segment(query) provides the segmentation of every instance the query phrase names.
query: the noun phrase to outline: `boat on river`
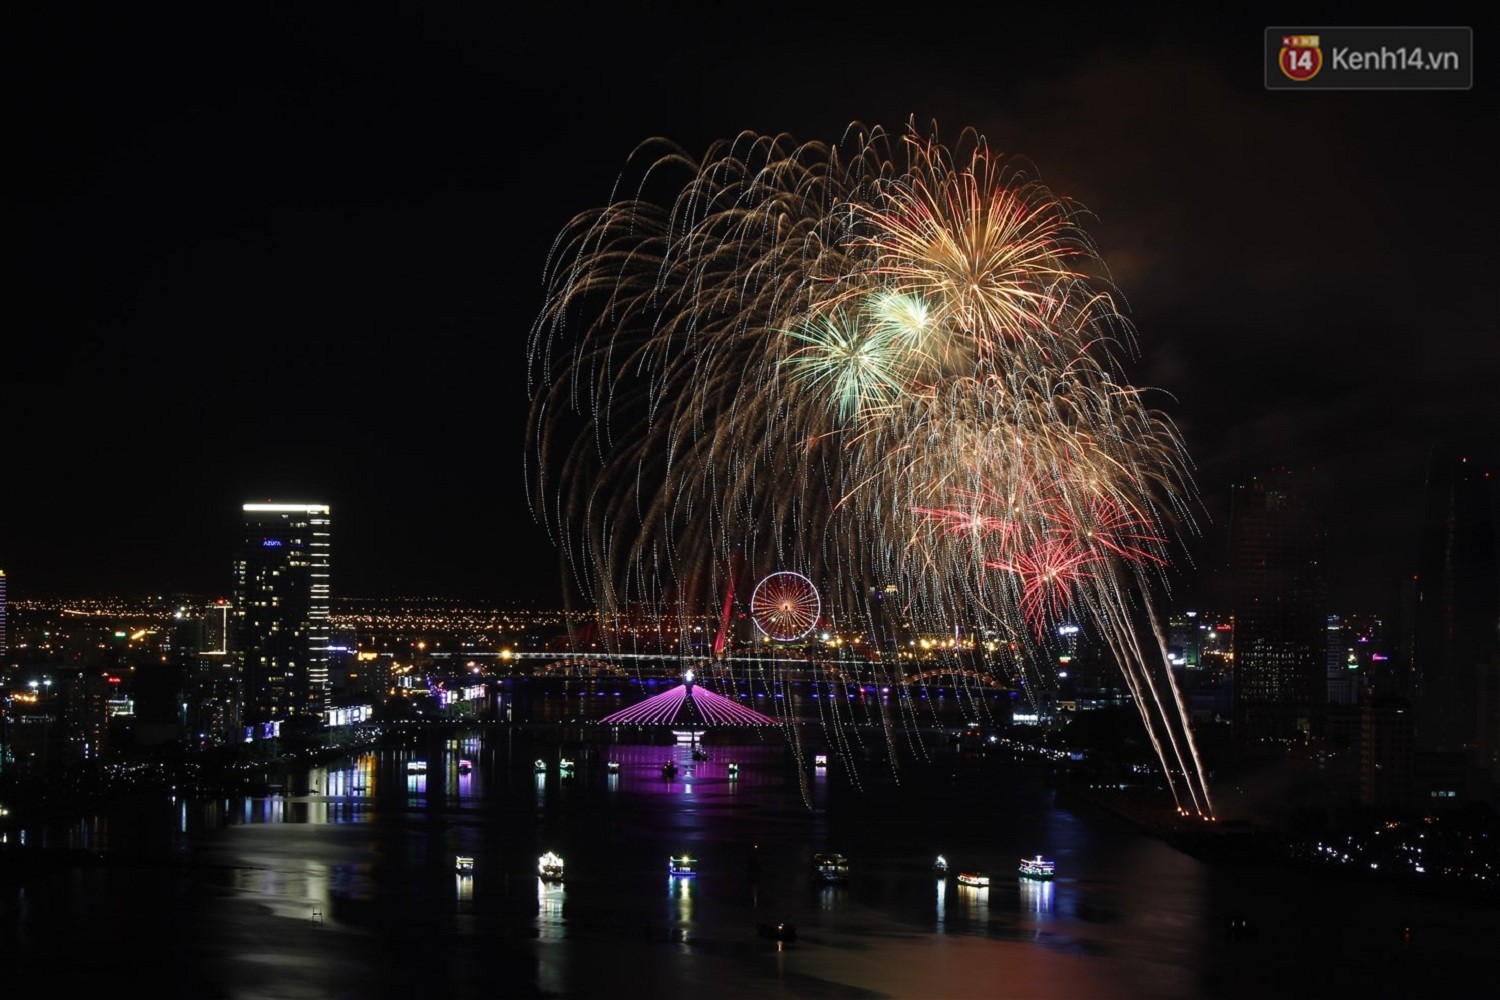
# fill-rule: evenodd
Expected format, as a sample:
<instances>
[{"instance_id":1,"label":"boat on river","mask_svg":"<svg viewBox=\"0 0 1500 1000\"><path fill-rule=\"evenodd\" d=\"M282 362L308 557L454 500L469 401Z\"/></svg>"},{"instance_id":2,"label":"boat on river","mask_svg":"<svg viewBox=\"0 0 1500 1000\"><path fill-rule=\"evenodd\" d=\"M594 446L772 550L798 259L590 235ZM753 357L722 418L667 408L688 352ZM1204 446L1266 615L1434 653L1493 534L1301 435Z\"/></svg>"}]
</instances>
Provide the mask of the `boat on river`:
<instances>
[{"instance_id":1,"label":"boat on river","mask_svg":"<svg viewBox=\"0 0 1500 1000\"><path fill-rule=\"evenodd\" d=\"M813 856L814 873L819 880L826 883L847 882L849 874L849 863L847 858L839 853L818 853Z\"/></svg>"},{"instance_id":2,"label":"boat on river","mask_svg":"<svg viewBox=\"0 0 1500 1000\"><path fill-rule=\"evenodd\" d=\"M538 873L541 880L548 882L562 882L564 878L564 863L562 858L556 854L550 851L540 856L538 863Z\"/></svg>"},{"instance_id":3,"label":"boat on river","mask_svg":"<svg viewBox=\"0 0 1500 1000\"><path fill-rule=\"evenodd\" d=\"M1018 870L1019 877L1035 880L1051 880L1054 876L1055 865L1053 861L1039 854L1029 858L1021 858Z\"/></svg>"}]
</instances>

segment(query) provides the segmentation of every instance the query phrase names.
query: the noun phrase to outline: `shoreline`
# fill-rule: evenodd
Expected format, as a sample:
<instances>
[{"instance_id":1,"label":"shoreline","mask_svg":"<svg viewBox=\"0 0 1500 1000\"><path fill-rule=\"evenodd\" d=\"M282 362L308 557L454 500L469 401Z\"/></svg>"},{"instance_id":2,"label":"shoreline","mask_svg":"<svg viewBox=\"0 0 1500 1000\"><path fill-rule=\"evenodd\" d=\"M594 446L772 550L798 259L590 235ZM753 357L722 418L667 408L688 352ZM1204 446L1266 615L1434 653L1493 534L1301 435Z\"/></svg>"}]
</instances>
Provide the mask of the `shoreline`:
<instances>
[{"instance_id":1,"label":"shoreline","mask_svg":"<svg viewBox=\"0 0 1500 1000\"><path fill-rule=\"evenodd\" d=\"M1500 907L1500 885L1489 886L1447 878L1388 871L1373 871L1355 866L1320 863L1295 854L1293 833L1268 825L1237 821L1211 823L1177 814L1169 793L1138 791L1134 793L1109 792L1057 780L1059 799L1071 799L1108 814L1206 864L1272 868L1298 878L1312 878L1332 884L1354 883L1387 886L1395 891L1428 897L1454 899Z\"/></svg>"}]
</instances>

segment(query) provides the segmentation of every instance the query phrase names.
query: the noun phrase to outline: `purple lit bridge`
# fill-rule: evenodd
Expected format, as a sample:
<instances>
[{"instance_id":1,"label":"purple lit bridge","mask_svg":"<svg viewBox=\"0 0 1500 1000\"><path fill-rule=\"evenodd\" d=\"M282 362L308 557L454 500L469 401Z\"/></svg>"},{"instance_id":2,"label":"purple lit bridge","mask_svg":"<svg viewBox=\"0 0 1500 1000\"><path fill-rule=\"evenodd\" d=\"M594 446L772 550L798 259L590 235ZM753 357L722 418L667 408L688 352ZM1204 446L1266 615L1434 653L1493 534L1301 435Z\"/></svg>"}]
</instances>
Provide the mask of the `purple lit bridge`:
<instances>
[{"instance_id":1,"label":"purple lit bridge","mask_svg":"<svg viewBox=\"0 0 1500 1000\"><path fill-rule=\"evenodd\" d=\"M712 726L778 726L777 719L741 705L730 699L696 686L690 670L680 686L603 717L598 721L602 725L650 725L692 728Z\"/></svg>"}]
</instances>

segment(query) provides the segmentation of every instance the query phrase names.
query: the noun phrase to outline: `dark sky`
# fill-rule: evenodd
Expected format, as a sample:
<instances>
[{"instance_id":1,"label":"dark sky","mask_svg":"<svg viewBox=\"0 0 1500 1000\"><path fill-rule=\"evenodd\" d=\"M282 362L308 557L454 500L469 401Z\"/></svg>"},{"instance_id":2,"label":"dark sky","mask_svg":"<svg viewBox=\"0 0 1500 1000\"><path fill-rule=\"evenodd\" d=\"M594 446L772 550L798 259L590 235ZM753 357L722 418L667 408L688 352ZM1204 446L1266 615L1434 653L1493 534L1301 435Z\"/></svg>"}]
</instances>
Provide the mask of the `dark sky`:
<instances>
[{"instance_id":1,"label":"dark sky","mask_svg":"<svg viewBox=\"0 0 1500 1000\"><path fill-rule=\"evenodd\" d=\"M997 149L1030 159L1050 186L1093 210L1090 229L1125 296L1142 352L1129 371L1180 424L1195 462L1206 515L1197 549L1211 560L1224 530L1226 487L1278 465L1304 469L1328 515L1333 599L1345 610L1380 609L1413 565L1426 450L1446 440L1497 466L1500 366L1493 7L1420 7L1421 24L1474 26L1475 86L1470 91L1267 92L1261 72L1262 18L1193 21L928 4L908 21L850 5L837 17L736 5L718 17L568 6L447 5L250 7L40 8L13 14L7 35L9 308L0 360L0 560L14 597L226 591L240 503L260 499L321 500L334 507L334 592L346 596L436 594L488 601L556 599L557 558L528 512L522 475L526 333L541 303L545 251L568 217L603 204L633 145L658 135L693 150L745 130L832 141L851 120L899 129L910 116L950 137L972 125ZM1302 25L1368 23L1368 19L1298 13Z\"/></svg>"}]
</instances>

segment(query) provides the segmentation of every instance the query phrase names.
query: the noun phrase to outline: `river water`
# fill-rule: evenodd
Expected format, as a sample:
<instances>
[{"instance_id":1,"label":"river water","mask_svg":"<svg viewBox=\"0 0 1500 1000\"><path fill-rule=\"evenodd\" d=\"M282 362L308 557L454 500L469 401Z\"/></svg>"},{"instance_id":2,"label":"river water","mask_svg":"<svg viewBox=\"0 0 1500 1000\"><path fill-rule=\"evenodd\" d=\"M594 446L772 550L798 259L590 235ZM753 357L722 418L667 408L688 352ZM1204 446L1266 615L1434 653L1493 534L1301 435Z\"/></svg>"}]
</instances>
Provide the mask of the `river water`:
<instances>
[{"instance_id":1,"label":"river water","mask_svg":"<svg viewBox=\"0 0 1500 1000\"><path fill-rule=\"evenodd\" d=\"M1410 895L1389 887L1197 860L1092 806L1062 799L1040 770L997 754L938 754L896 769L874 757L855 769L792 752L781 731L725 743L712 734L700 761L689 746L648 742L538 743L517 727L499 726L416 748L383 751L296 775L284 794L207 799L154 799L104 815L24 832L33 845L94 850L102 860L34 873L0 897L1 981L86 999L140 986L148 997L237 998L704 997L1143 998L1431 995L1488 981L1500 913L1481 904ZM823 886L813 877L812 854L840 851L851 863L847 884ZM1018 858L1038 852L1057 861L1052 883L1017 878ZM558 885L537 879L537 856L550 849L564 857L567 877ZM669 877L668 856L688 852L698 860L694 878ZM990 874L988 889L961 887L952 876L964 868ZM794 942L760 937L758 923L792 923ZM1229 935L1229 921L1245 919L1257 934ZM939 852L952 863L947 879L931 871ZM471 876L454 871L458 854L475 859ZM558 769L562 756L577 760L571 777Z\"/></svg>"}]
</instances>

